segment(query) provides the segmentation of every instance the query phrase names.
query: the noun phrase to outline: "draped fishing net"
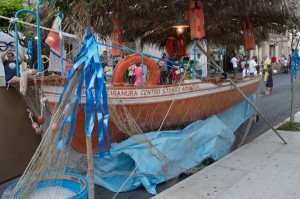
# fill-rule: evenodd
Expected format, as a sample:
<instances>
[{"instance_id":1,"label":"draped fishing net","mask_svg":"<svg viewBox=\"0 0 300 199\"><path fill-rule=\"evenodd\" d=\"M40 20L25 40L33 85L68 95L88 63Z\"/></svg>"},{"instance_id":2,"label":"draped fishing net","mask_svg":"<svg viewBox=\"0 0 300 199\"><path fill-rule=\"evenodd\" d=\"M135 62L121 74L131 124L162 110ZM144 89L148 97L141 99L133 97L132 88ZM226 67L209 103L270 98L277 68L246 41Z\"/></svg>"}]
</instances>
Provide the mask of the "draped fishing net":
<instances>
[{"instance_id":1,"label":"draped fishing net","mask_svg":"<svg viewBox=\"0 0 300 199\"><path fill-rule=\"evenodd\" d=\"M167 143L175 137L167 137L178 133L178 138L181 132L188 132L187 130L198 128L197 123L190 126L193 122L206 119L230 109L244 100L241 94L220 73L216 73L212 76L191 80L190 78L194 75L190 69L193 62L184 63L179 72L180 80L175 84L134 86L130 84L127 71L121 74L123 82L119 84L113 84L107 79L108 106L109 110L108 129L109 137L112 144L112 154L106 154L102 160L98 154L103 146L108 153L110 146L106 141L100 145L97 132L99 127L95 121L92 137L92 141L95 163L100 168L95 168L96 182L101 185L102 179L117 178L118 186L106 188L118 193L134 189L127 184L139 182L138 186L144 185L149 193L155 193L151 186L146 186L147 182L155 185L154 181L160 182L167 181L168 186L178 181L181 173L189 175L199 170L210 160L217 160L226 154L216 155L212 152L198 158L189 156L191 151L195 150L195 144L182 146L180 142L185 143L184 137L169 144L171 148L173 155L160 146L161 143L157 142L163 135L167 135L163 142ZM62 175L67 166L77 166L80 174L86 175L88 168L86 157L87 149L85 130L85 102L87 96L82 92L82 102L77 105L75 97L81 72L77 71L66 88L62 103L57 102L65 84L65 78L57 76L39 78L37 77L30 78L26 92L25 100L36 118L42 114L45 118L45 122L42 126L44 131L41 143L26 170L15 187L7 193L10 198L30 198L40 184L41 179L45 179L45 175L52 174ZM235 79L236 85L249 97L259 91L256 99L259 110L266 114L266 118L274 125L286 119L287 115L277 114L272 105L272 96L266 96L263 92L265 88L260 76ZM233 127L231 134L235 133L236 137L234 147L239 146L243 142L251 140L269 128L268 124L261 119L251 125L245 121L250 115L250 121L258 118L246 109L243 116L233 111L224 116L220 115L226 125L235 125L236 116L243 118L240 122L244 123L241 128ZM76 117L73 137L70 143L64 146L62 150L58 150L59 140L60 135L57 130L63 125L63 121L68 120L74 109L76 110ZM43 180L43 187L53 187L59 195L63 181ZM158 167L159 179L155 179L152 173L142 166L150 167L151 163ZM215 122L203 130L209 134L213 134L215 129L222 124ZM105 167L117 161L126 162L131 158L135 160L128 165L122 164L113 168ZM143 78L146 83L149 79L154 69L149 67ZM182 161L194 167L187 167L175 157L173 153L188 158ZM67 141L70 126L66 126L62 135L62 140ZM203 137L198 142L205 145L210 142ZM128 147L119 152L118 148L129 143ZM188 142L193 143L195 136L188 139ZM283 86L273 91L279 93ZM96 121L101 116L94 113ZM247 128L251 129L244 139ZM109 193L110 197L115 197L115 193ZM138 154L143 148L146 153ZM104 190L96 185L96 190ZM43 104L44 96L48 100ZM284 78L283 75L276 75L280 78ZM116 181L109 180L112 184ZM129 66L137 64L129 63ZM130 143L132 138L134 144ZM132 146L138 144L136 148ZM57 125L54 129L53 124Z\"/></svg>"}]
</instances>

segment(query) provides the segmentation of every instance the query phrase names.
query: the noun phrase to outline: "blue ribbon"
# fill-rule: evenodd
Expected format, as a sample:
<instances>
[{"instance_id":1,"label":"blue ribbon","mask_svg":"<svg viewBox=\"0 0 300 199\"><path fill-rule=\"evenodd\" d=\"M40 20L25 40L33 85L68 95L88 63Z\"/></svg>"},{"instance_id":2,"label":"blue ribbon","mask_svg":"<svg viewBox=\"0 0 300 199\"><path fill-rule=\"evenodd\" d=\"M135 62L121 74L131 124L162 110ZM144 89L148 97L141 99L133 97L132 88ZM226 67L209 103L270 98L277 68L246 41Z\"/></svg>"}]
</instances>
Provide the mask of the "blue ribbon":
<instances>
[{"instance_id":1,"label":"blue ribbon","mask_svg":"<svg viewBox=\"0 0 300 199\"><path fill-rule=\"evenodd\" d=\"M26 53L28 56L33 56L33 46L32 39L31 37L28 41L28 47Z\"/></svg>"},{"instance_id":2,"label":"blue ribbon","mask_svg":"<svg viewBox=\"0 0 300 199\"><path fill-rule=\"evenodd\" d=\"M298 49L295 49L295 50L292 56L291 68L290 72L291 70L291 75L293 79L293 77L296 78L297 74L297 68L299 68L300 64L300 58L298 54Z\"/></svg>"},{"instance_id":3,"label":"blue ribbon","mask_svg":"<svg viewBox=\"0 0 300 199\"><path fill-rule=\"evenodd\" d=\"M104 150L104 144L106 140L107 145L108 153L110 149L110 141L108 133L108 120L109 116L107 94L106 90L106 86L104 78L104 74L98 52L98 48L97 43L90 29L88 29L83 45L70 72L66 83L59 101L60 105L71 79L73 78L74 73L80 66L84 64L83 70L81 74L76 93L76 98L73 109L70 115L63 122L60 132L58 145L58 149L61 150L63 149L63 134L66 124L70 125L70 129L65 144L68 144L73 136L76 116L76 109L77 105L81 103L81 93L82 89L85 89L86 98L85 111L85 132L87 137L91 139L92 132L94 128L95 119L95 115L97 115L98 132L99 150L100 158L103 158L105 153ZM64 112L69 108L71 102L72 101L68 100L67 105ZM82 87L84 82L85 88Z\"/></svg>"}]
</instances>

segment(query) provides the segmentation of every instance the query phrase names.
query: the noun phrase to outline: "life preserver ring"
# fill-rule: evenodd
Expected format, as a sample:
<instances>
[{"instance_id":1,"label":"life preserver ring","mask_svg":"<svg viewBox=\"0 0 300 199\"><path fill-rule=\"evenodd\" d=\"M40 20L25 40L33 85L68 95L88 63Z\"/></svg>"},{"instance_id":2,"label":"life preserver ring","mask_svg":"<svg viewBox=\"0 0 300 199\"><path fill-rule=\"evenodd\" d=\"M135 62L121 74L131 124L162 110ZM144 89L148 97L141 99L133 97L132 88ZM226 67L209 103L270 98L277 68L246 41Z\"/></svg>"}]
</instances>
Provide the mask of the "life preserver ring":
<instances>
[{"instance_id":1,"label":"life preserver ring","mask_svg":"<svg viewBox=\"0 0 300 199\"><path fill-rule=\"evenodd\" d=\"M198 1L189 0L189 8L188 13L186 17L187 18L189 19L190 28L191 32L191 40L197 39L201 39L206 36L205 35L204 20L203 7L198 5Z\"/></svg>"},{"instance_id":2,"label":"life preserver ring","mask_svg":"<svg viewBox=\"0 0 300 199\"><path fill-rule=\"evenodd\" d=\"M113 85L120 86L124 85L124 82L123 77L125 73L131 65L138 64L136 63L141 63L141 55L139 54L134 54L127 56L117 64L114 70L113 76L112 79ZM145 81L145 85L157 85L159 84L160 76L160 72L155 61L152 59L148 57L144 57L144 64L150 72L149 80L146 83Z\"/></svg>"},{"instance_id":3,"label":"life preserver ring","mask_svg":"<svg viewBox=\"0 0 300 199\"><path fill-rule=\"evenodd\" d=\"M254 50L255 48L255 29L253 28L252 27L249 19L243 19L242 23L244 39L244 46L246 50Z\"/></svg>"},{"instance_id":4,"label":"life preserver ring","mask_svg":"<svg viewBox=\"0 0 300 199\"><path fill-rule=\"evenodd\" d=\"M167 39L166 46L167 52L171 58L175 59L173 60L178 60L181 56L185 56L186 55L186 51L187 41L185 37L181 34L177 36L171 36Z\"/></svg>"}]
</instances>

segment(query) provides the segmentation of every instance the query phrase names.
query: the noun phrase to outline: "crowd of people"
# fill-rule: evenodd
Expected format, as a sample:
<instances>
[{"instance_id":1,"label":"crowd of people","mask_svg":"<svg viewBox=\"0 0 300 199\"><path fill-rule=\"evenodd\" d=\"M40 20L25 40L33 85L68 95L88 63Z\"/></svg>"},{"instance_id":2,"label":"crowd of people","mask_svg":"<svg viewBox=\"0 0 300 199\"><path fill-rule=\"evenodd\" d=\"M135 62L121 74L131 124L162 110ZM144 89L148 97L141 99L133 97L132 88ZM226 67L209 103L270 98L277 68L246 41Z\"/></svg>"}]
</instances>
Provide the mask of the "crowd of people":
<instances>
[{"instance_id":1,"label":"crowd of people","mask_svg":"<svg viewBox=\"0 0 300 199\"><path fill-rule=\"evenodd\" d=\"M282 54L278 61L275 56L271 56L271 60L267 55L264 55L261 64L259 64L257 56L255 54L249 61L247 57L248 56L239 55L238 59L234 56L233 55L230 61L231 65L232 64L234 76L234 79L238 79L238 74L241 73L241 77L242 79L246 77L251 77L255 75L262 75L266 86L266 95L274 94L273 93L273 73L276 72L280 71L283 73L288 73L290 64L290 60L289 60L283 55Z\"/></svg>"},{"instance_id":2,"label":"crowd of people","mask_svg":"<svg viewBox=\"0 0 300 199\"><path fill-rule=\"evenodd\" d=\"M257 75L262 75L266 86L266 94L268 95L273 93L272 89L273 85L273 72L279 68L284 73L288 73L290 61L283 55L278 59L274 56L269 58L264 54L261 64L258 63L258 59L255 55L249 60L247 56L240 54L237 59L236 56L232 56L230 63L231 63L235 80L239 79L238 75L242 79L246 77L251 77ZM205 64L201 64L201 54L197 53L195 64L194 61L189 59L189 57L184 57L180 62L175 60L168 55L168 53L163 53L157 63L158 70L160 71L160 79L159 83L162 85L166 84L179 83L182 79L190 78L201 79L203 71L207 65ZM16 60L12 51L14 51L13 47L9 47L2 55L1 57L5 72L5 81L7 82L15 76L16 76ZM128 84L138 86L143 85L143 79L145 79L145 70L147 74L147 69L142 69L141 63L137 63L130 66L126 74L127 78ZM106 81L110 81L113 75L113 71L119 60L114 58L112 62L107 51L103 51L100 57L101 62L105 75ZM18 61L20 65L25 58L20 52L19 54L20 57Z\"/></svg>"},{"instance_id":3,"label":"crowd of people","mask_svg":"<svg viewBox=\"0 0 300 199\"><path fill-rule=\"evenodd\" d=\"M183 57L180 62L175 60L168 55L168 53L162 53L161 58L157 62L157 66L160 72L160 80L159 82L161 85L168 84L178 83L189 74L193 71L195 79L201 79L203 70L206 65L201 64L201 54L197 53L194 69L193 66L193 60L189 60L189 57ZM141 63L137 63L129 66L128 70L126 74L127 78L127 82L131 85L139 86L143 84L143 74L147 73L147 69L145 66L142 71ZM106 77L106 81L110 81L113 74L113 69L111 59L108 55L107 51L103 51L100 57L102 66ZM114 67L119 61L114 60ZM191 78L191 75L188 77ZM147 74L145 75L147 78Z\"/></svg>"}]
</instances>

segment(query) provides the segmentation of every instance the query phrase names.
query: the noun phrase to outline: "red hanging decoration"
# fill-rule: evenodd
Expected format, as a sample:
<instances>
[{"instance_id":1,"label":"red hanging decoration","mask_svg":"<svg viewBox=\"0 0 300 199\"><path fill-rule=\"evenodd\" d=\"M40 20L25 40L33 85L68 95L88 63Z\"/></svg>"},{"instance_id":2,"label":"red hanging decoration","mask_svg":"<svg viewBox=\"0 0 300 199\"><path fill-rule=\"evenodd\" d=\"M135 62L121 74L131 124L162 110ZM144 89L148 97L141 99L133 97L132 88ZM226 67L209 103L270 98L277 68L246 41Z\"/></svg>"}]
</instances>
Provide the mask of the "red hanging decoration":
<instances>
[{"instance_id":1,"label":"red hanging decoration","mask_svg":"<svg viewBox=\"0 0 300 199\"><path fill-rule=\"evenodd\" d=\"M190 0L189 1L189 7L188 16L185 17L189 19L190 28L191 32L191 40L197 39L201 39L206 36L205 35L204 20L203 7L198 5L198 1Z\"/></svg>"},{"instance_id":2,"label":"red hanging decoration","mask_svg":"<svg viewBox=\"0 0 300 199\"><path fill-rule=\"evenodd\" d=\"M186 54L187 41L183 34L181 34L177 36L170 36L167 40L166 46L167 50L167 52L171 58L175 59L173 60L178 60L181 56L185 56Z\"/></svg>"},{"instance_id":3,"label":"red hanging decoration","mask_svg":"<svg viewBox=\"0 0 300 199\"><path fill-rule=\"evenodd\" d=\"M242 24L243 30L242 30L244 37L244 44L245 50L254 50L255 48L255 29L253 28L252 27L249 19L244 19L242 20Z\"/></svg>"},{"instance_id":4,"label":"red hanging decoration","mask_svg":"<svg viewBox=\"0 0 300 199\"><path fill-rule=\"evenodd\" d=\"M120 28L119 20L117 18L113 17L110 18L114 26L114 29L112 33L111 34L112 42L112 46L121 46L123 42L122 41L122 36L121 36L122 34ZM117 48L112 48L112 51L111 52L113 57L117 57L121 55L121 50Z\"/></svg>"},{"instance_id":5,"label":"red hanging decoration","mask_svg":"<svg viewBox=\"0 0 300 199\"><path fill-rule=\"evenodd\" d=\"M175 52L174 47L175 37L171 36L169 37L168 38L166 43L166 47L168 55L172 58L176 57L175 56Z\"/></svg>"},{"instance_id":6,"label":"red hanging decoration","mask_svg":"<svg viewBox=\"0 0 300 199\"><path fill-rule=\"evenodd\" d=\"M177 48L177 52L176 56L179 57L184 56L186 55L186 51L187 41L185 37L184 38L183 34L181 34L177 36L176 40Z\"/></svg>"}]
</instances>

